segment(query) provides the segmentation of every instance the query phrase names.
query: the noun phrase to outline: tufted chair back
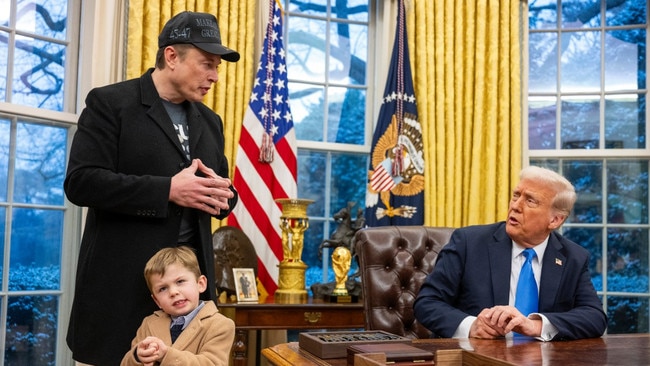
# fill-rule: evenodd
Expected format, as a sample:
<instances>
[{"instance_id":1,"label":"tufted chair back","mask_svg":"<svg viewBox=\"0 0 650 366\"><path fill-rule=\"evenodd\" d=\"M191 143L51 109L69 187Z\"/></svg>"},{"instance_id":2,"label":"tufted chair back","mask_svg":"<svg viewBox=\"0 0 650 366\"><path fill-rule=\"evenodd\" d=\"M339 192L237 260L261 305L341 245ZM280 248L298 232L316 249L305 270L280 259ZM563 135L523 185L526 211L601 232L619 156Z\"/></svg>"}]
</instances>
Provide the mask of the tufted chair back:
<instances>
[{"instance_id":1,"label":"tufted chair back","mask_svg":"<svg viewBox=\"0 0 650 366\"><path fill-rule=\"evenodd\" d=\"M387 226L368 228L358 231L355 236L355 250L358 257L364 305L366 330L380 330L410 338L430 338L431 332L416 321L413 312L413 304L420 288L426 277L432 270L439 252L448 241L454 229L443 227L409 226Z\"/></svg>"}]
</instances>

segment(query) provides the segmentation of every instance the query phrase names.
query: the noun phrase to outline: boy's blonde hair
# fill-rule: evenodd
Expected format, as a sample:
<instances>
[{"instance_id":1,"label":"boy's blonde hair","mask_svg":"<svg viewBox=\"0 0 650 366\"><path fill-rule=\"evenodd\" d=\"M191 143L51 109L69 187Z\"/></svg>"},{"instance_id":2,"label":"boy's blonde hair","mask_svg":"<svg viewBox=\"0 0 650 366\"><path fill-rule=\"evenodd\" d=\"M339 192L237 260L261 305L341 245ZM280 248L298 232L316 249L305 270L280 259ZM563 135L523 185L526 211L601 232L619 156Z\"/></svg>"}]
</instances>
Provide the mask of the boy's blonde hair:
<instances>
[{"instance_id":1,"label":"boy's blonde hair","mask_svg":"<svg viewBox=\"0 0 650 366\"><path fill-rule=\"evenodd\" d=\"M150 281L153 275L157 275L164 276L166 269L173 264L178 264L184 267L193 273L197 279L201 276L201 273L197 258L193 249L186 246L180 246L178 247L170 247L161 249L153 256L148 261L145 266L144 275L148 288L152 293L152 285Z\"/></svg>"}]
</instances>

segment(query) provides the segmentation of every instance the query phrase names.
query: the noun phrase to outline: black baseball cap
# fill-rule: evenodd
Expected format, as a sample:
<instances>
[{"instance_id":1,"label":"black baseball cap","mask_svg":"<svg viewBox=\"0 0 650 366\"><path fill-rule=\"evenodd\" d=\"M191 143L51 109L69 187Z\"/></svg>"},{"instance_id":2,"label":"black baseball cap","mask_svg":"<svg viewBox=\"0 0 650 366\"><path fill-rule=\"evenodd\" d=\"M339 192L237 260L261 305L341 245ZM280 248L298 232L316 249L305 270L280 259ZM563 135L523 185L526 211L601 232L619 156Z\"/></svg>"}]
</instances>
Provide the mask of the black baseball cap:
<instances>
[{"instance_id":1,"label":"black baseball cap","mask_svg":"<svg viewBox=\"0 0 650 366\"><path fill-rule=\"evenodd\" d=\"M237 62L240 58L240 54L236 51L222 45L219 27L216 17L214 15L207 13L184 11L171 18L165 25L158 38L158 44L159 48L175 44L191 44L200 49L211 54L220 55L222 59L231 62Z\"/></svg>"}]
</instances>

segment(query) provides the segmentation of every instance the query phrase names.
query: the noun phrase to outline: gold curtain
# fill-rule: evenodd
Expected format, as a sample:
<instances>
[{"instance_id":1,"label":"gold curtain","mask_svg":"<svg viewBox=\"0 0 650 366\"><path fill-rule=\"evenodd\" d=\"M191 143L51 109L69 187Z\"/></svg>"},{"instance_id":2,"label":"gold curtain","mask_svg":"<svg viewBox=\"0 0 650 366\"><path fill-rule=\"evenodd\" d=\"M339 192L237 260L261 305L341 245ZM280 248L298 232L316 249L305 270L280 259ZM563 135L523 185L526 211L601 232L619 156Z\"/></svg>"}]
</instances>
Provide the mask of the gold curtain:
<instances>
[{"instance_id":1,"label":"gold curtain","mask_svg":"<svg viewBox=\"0 0 650 366\"><path fill-rule=\"evenodd\" d=\"M520 5L518 1L505 0L476 1L472 0L412 0L407 3L407 23L419 117L422 124L427 168L425 175L425 224L456 227L504 220L507 214L509 198L521 167L521 78Z\"/></svg>"},{"instance_id":2,"label":"gold curtain","mask_svg":"<svg viewBox=\"0 0 650 366\"><path fill-rule=\"evenodd\" d=\"M224 61L219 68L219 79L204 100L205 104L221 116L224 122L225 146L225 154L228 159L231 178L234 170L235 158L244 113L252 90L253 70L257 62L254 58L254 30L256 15L256 0L157 0L130 0L129 5L126 79L138 77L155 64L158 35L167 20L177 13L185 10L211 13L217 17L223 44L238 51L241 56L240 61L233 63Z\"/></svg>"}]
</instances>

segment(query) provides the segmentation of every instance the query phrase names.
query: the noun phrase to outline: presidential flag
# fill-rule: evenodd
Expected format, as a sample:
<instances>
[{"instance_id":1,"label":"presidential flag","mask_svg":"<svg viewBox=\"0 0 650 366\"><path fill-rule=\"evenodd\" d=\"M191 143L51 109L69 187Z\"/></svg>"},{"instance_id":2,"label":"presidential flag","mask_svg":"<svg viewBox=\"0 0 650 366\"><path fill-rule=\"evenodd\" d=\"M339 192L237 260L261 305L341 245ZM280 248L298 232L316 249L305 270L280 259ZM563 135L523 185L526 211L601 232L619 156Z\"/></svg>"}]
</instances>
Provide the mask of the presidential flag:
<instances>
[{"instance_id":1,"label":"presidential flag","mask_svg":"<svg viewBox=\"0 0 650 366\"><path fill-rule=\"evenodd\" d=\"M278 266L283 257L280 223L281 207L275 200L281 198L297 198L297 159L295 131L289 106L287 86L287 72L283 42L282 12L277 1L270 0L269 15L261 58L257 70L249 105L245 113L236 160L233 184L239 194L239 200L228 220L229 225L241 228L251 240L255 247L258 257L258 278L267 293L273 294L277 288L278 278Z\"/></svg>"},{"instance_id":2,"label":"presidential flag","mask_svg":"<svg viewBox=\"0 0 650 366\"><path fill-rule=\"evenodd\" d=\"M423 213L424 199L424 166L422 131L417 115L416 101L411 74L406 25L404 0L399 0L397 23L390 66L377 124L373 137L369 170L365 217L367 226L402 225L422 225L424 221Z\"/></svg>"}]
</instances>

